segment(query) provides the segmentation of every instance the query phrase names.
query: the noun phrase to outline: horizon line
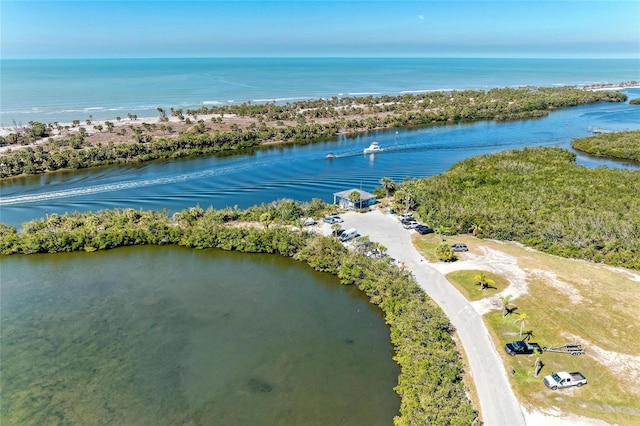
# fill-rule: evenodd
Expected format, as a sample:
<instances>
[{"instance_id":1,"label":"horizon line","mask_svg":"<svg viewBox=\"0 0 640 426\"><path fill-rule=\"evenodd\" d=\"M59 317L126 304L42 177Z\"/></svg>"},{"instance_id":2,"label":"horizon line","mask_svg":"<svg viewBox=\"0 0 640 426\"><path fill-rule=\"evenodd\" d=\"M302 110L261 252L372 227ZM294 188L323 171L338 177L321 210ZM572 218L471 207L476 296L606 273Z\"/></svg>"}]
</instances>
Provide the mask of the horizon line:
<instances>
[{"instance_id":1,"label":"horizon line","mask_svg":"<svg viewBox=\"0 0 640 426\"><path fill-rule=\"evenodd\" d=\"M502 59L509 59L564 60L640 60L640 58L634 57L602 57L586 56L582 57L570 56L482 56L348 56L340 55L338 56L128 56L94 57L75 56L63 57L2 57L0 60L93 60L150 59L489 59L493 60Z\"/></svg>"}]
</instances>

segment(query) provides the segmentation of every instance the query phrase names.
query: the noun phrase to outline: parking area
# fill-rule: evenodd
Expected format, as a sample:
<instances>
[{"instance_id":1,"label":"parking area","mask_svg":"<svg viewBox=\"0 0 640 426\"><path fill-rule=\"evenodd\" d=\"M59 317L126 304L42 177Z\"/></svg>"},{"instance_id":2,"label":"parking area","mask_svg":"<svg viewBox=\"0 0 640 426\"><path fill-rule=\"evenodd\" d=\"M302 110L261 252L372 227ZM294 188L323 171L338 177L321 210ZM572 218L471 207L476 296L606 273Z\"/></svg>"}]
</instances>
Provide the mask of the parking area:
<instances>
[{"instance_id":1,"label":"parking area","mask_svg":"<svg viewBox=\"0 0 640 426\"><path fill-rule=\"evenodd\" d=\"M376 209L366 213L349 213L340 215L344 221L340 224L343 229L355 228L361 236L368 236L370 240L377 242L385 246L389 255L397 260L412 272L418 284L444 311L456 329L460 341L466 352L479 398L485 424L506 425L525 425L525 420L519 404L508 381L505 369L485 326L480 316L473 307L446 279L439 271L422 258L413 245L411 240L412 232L405 229L396 217L380 210ZM331 225L323 223L320 229L327 235L331 234Z\"/></svg>"}]
</instances>

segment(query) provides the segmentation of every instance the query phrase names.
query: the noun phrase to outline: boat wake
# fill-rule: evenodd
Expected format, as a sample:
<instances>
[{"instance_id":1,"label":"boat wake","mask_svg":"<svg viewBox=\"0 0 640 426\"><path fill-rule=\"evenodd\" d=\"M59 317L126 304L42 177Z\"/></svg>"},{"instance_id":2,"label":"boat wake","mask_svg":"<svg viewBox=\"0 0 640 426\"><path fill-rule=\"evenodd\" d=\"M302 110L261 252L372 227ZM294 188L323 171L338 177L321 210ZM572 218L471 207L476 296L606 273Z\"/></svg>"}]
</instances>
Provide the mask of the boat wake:
<instances>
[{"instance_id":1,"label":"boat wake","mask_svg":"<svg viewBox=\"0 0 640 426\"><path fill-rule=\"evenodd\" d=\"M151 186L172 184L227 174L227 173L256 168L252 163L240 166L236 164L230 167L220 167L213 169L209 169L191 173L152 179L134 180L96 185L79 188L73 188L34 194L28 194L4 197L0 197L0 206L12 205L37 202L71 197L75 197L142 188Z\"/></svg>"}]
</instances>

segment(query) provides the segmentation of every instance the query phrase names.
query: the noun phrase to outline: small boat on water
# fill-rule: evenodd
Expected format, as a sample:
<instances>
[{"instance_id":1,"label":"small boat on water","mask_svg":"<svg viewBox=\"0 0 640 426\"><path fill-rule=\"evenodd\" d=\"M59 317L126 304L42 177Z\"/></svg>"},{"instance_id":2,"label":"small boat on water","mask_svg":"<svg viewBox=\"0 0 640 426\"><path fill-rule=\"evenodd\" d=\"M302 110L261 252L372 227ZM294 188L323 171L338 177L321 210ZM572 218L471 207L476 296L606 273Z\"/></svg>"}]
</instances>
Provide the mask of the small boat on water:
<instances>
[{"instance_id":1,"label":"small boat on water","mask_svg":"<svg viewBox=\"0 0 640 426\"><path fill-rule=\"evenodd\" d=\"M332 159L336 158L336 155L333 153L328 153L325 158L328 159Z\"/></svg>"},{"instance_id":2,"label":"small boat on water","mask_svg":"<svg viewBox=\"0 0 640 426\"><path fill-rule=\"evenodd\" d=\"M363 150L364 154L368 154L375 153L382 151L382 150L379 146L378 142L374 141L370 144L371 145Z\"/></svg>"}]
</instances>

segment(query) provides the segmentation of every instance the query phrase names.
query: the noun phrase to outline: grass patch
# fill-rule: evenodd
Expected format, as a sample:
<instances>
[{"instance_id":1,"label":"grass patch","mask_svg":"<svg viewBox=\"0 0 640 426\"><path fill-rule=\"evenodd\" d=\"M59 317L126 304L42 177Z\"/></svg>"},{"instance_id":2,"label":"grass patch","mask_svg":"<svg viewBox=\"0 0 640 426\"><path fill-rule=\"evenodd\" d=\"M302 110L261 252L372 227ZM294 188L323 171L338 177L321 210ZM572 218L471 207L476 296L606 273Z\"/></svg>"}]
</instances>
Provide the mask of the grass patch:
<instances>
[{"instance_id":1,"label":"grass patch","mask_svg":"<svg viewBox=\"0 0 640 426\"><path fill-rule=\"evenodd\" d=\"M421 235L416 233L412 235L412 242L414 246L418 251L427 261L432 262L441 262L436 255L436 249L443 241L440 235L435 234L431 234Z\"/></svg>"},{"instance_id":2,"label":"grass patch","mask_svg":"<svg viewBox=\"0 0 640 426\"><path fill-rule=\"evenodd\" d=\"M634 271L612 268L583 261L567 259L542 253L514 244L475 239L469 235L454 238L468 244L471 251L481 256L488 250L495 250L515 258L516 266L526 273L527 294L512 300L510 305L518 307L516 313L503 317L501 310L495 310L484 316L485 321L503 361L519 401L525 405L544 410L559 410L564 413L599 419L612 424L627 425L640 424L640 386L632 374L637 364L628 364L610 355L624 354L636 357L640 356L640 327L637 327L637 308L640 304L639 275ZM521 313L527 313L524 331L532 331L532 341L544 346L554 346L576 341L585 347L586 355L576 356L546 352L541 357L544 366L538 377L534 377L535 355L510 357L503 351L504 344L518 339L520 327L516 321ZM544 386L542 378L554 371L581 371L589 381L588 386L551 391ZM478 273L474 271L465 271L467 278Z\"/></svg>"},{"instance_id":3,"label":"grass patch","mask_svg":"<svg viewBox=\"0 0 640 426\"><path fill-rule=\"evenodd\" d=\"M544 365L538 377L534 377L534 367L536 355L512 357L506 354L502 348L505 343L518 339L518 326L513 322L518 316L510 315L504 318L499 311L485 315L485 319L492 331L510 377L511 383L518 398L524 405L545 409L558 409L565 413L571 413L592 418L597 418L612 424L633 425L640 421L640 411L637 406L638 394L630 393L628 385L620 379L620 375L608 369L590 355L574 356L563 354L544 352L540 358ZM544 319L537 319L532 313L528 329L535 331L533 340L544 346L550 346L568 341L563 336L563 329L556 324L547 324ZM571 388L552 391L546 388L542 380L544 376L555 371L581 371L587 378L588 384L580 388ZM528 296L519 300L523 311L537 312L531 308L530 303L532 298Z\"/></svg>"},{"instance_id":4,"label":"grass patch","mask_svg":"<svg viewBox=\"0 0 640 426\"><path fill-rule=\"evenodd\" d=\"M508 280L504 277L487 271L475 270L462 270L449 273L446 277L468 300L472 301L477 300L497 294L506 288L509 284ZM489 287L483 290L478 283L478 276L483 273L488 281L490 280Z\"/></svg>"}]
</instances>

